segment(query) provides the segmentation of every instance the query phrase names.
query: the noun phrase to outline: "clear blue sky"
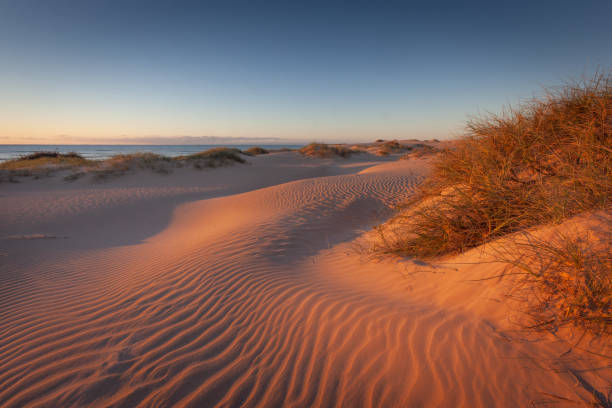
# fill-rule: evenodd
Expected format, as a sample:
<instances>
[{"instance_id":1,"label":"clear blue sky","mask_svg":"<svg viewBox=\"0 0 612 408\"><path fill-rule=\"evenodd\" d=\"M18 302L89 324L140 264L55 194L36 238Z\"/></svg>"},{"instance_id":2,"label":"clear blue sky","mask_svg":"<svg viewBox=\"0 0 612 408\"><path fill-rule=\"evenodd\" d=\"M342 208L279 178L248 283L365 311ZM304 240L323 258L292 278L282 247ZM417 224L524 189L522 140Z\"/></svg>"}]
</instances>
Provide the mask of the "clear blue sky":
<instances>
[{"instance_id":1,"label":"clear blue sky","mask_svg":"<svg viewBox=\"0 0 612 408\"><path fill-rule=\"evenodd\" d=\"M486 111L499 112L503 105L531 96L543 86L559 84L565 80L612 67L612 1L549 1L409 2L350 1L344 2L198 1L0 0L0 143L95 141L114 141L123 138L188 136L263 137L310 141L370 140L378 138L448 138L460 132L468 115Z\"/></svg>"}]
</instances>

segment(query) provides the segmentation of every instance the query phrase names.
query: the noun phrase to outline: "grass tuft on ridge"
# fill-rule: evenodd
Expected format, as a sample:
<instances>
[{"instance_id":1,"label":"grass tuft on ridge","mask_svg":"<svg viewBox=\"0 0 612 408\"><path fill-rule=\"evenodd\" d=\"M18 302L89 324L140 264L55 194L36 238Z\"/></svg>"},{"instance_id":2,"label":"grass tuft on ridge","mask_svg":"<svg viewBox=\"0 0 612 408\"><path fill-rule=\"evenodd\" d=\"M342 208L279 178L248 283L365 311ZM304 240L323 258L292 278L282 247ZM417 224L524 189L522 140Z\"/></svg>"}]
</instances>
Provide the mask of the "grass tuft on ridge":
<instances>
[{"instance_id":1,"label":"grass tuft on ridge","mask_svg":"<svg viewBox=\"0 0 612 408\"><path fill-rule=\"evenodd\" d=\"M468 123L466 136L457 142L455 148L443 151L435 158L433 172L398 215L377 230L381 239L375 246L375 251L425 259L460 253L507 235L519 249L498 259L526 277L524 281L533 292L528 303L531 328L551 329L568 323L596 333L612 334L612 266L610 258L612 241L608 238L596 244L579 236L563 237L547 241L534 239L522 243L518 237L535 227L559 223L584 212L602 210L608 214L612 209L612 83L611 75L597 74L591 79L547 91L544 97L527 102L500 115L490 115L472 120Z\"/></svg>"},{"instance_id":2,"label":"grass tuft on ridge","mask_svg":"<svg viewBox=\"0 0 612 408\"><path fill-rule=\"evenodd\" d=\"M307 157L328 158L332 158L336 156L347 158L351 156L355 152L350 149L343 146L335 146L322 143L311 143L299 149L299 153Z\"/></svg>"},{"instance_id":3,"label":"grass tuft on ridge","mask_svg":"<svg viewBox=\"0 0 612 408\"><path fill-rule=\"evenodd\" d=\"M64 153L45 151L37 152L0 163L0 169L7 170L33 169L43 167L60 167L81 166L91 163L89 161L78 154L74 152Z\"/></svg>"},{"instance_id":4,"label":"grass tuft on ridge","mask_svg":"<svg viewBox=\"0 0 612 408\"><path fill-rule=\"evenodd\" d=\"M398 219L405 222L406 237L386 249L390 252L426 258L459 253L505 235L539 225L559 222L584 211L609 206L612 195L612 81L610 76L598 75L591 80L548 91L544 98L533 100L500 116L492 115L468 122L468 134L456 143L456 148L443 151L435 161L433 171Z\"/></svg>"},{"instance_id":5,"label":"grass tuft on ridge","mask_svg":"<svg viewBox=\"0 0 612 408\"><path fill-rule=\"evenodd\" d=\"M253 147L249 148L242 153L249 156L263 155L261 154L268 154L269 152L268 150L258 146Z\"/></svg>"}]
</instances>

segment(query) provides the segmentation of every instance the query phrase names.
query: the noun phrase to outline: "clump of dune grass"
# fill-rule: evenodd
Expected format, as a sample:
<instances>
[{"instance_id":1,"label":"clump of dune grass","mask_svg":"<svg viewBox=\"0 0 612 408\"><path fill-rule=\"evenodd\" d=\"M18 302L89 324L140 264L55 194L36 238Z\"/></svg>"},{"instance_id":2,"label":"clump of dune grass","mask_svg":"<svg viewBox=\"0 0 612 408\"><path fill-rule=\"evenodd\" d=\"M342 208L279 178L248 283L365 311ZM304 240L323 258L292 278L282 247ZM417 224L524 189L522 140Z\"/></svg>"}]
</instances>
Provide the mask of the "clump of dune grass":
<instances>
[{"instance_id":1,"label":"clump of dune grass","mask_svg":"<svg viewBox=\"0 0 612 408\"><path fill-rule=\"evenodd\" d=\"M401 144L395 140L393 141L389 141L382 143L379 147L380 149L389 153L396 153L411 149L409 147Z\"/></svg>"},{"instance_id":2,"label":"clump of dune grass","mask_svg":"<svg viewBox=\"0 0 612 408\"><path fill-rule=\"evenodd\" d=\"M206 168L212 168L230 165L237 163L245 163L246 161L241 155L242 152L239 149L222 147L218 147L190 155L176 157L175 160L192 166L199 169Z\"/></svg>"},{"instance_id":3,"label":"clump of dune grass","mask_svg":"<svg viewBox=\"0 0 612 408\"><path fill-rule=\"evenodd\" d=\"M142 169L150 170L157 173L163 174L167 174L171 172L173 168L184 167L192 167L198 169L222 167L236 163L243 163L247 162L241 156L241 150L232 148L219 147L209 149L195 154L173 157L169 157L152 153L119 154L101 162L98 168L94 172L95 179L98 181L104 180L110 177L119 176L131 171Z\"/></svg>"},{"instance_id":4,"label":"clump of dune grass","mask_svg":"<svg viewBox=\"0 0 612 408\"><path fill-rule=\"evenodd\" d=\"M257 146L246 149L243 153L250 156L260 155L269 153L269 151L261 147Z\"/></svg>"},{"instance_id":5,"label":"clump of dune grass","mask_svg":"<svg viewBox=\"0 0 612 408\"><path fill-rule=\"evenodd\" d=\"M404 205L400 214L386 224L377 228L380 239L375 250L424 259L456 254L510 234L517 234L539 226L556 224L586 211L601 210L610 211L612 192L612 83L610 75L596 75L593 79L549 90L543 98L535 99L499 115L489 115L469 122L467 135L456 143L456 148L442 151L434 164L432 174L421 186L417 194ZM522 271L533 295L526 304L532 323L530 327L548 329L565 324L573 324L590 331L610 334L610 304L612 293L610 255L612 251L612 240L606 238L594 246L578 236L561 236L554 240L538 240L518 241L516 251L499 259Z\"/></svg>"},{"instance_id":6,"label":"clump of dune grass","mask_svg":"<svg viewBox=\"0 0 612 408\"><path fill-rule=\"evenodd\" d=\"M545 239L526 233L509 247L497 252L497 259L510 265L508 273L517 274L523 277L511 293L511 297L517 301L526 319L521 322L525 328L540 330L555 330L568 325L580 327L595 334L612 334L612 245L612 234L608 233L597 238L586 231L562 232L556 231L554 235Z\"/></svg>"},{"instance_id":7,"label":"clump of dune grass","mask_svg":"<svg viewBox=\"0 0 612 408\"><path fill-rule=\"evenodd\" d=\"M459 253L502 236L534 226L558 222L584 211L604 207L609 203L612 195L612 84L610 76L597 75L593 79L555 89L548 90L545 97L528 102L501 115L490 115L468 122L468 134L456 143L456 148L443 151L435 162L433 172L394 222L403 224L405 238L397 240L384 251L423 258Z\"/></svg>"},{"instance_id":8,"label":"clump of dune grass","mask_svg":"<svg viewBox=\"0 0 612 408\"><path fill-rule=\"evenodd\" d=\"M170 158L162 155L146 152L143 153L121 154L113 156L103 161L104 166L118 170L123 171L138 169L148 169L158 171L167 168L167 165L173 160Z\"/></svg>"},{"instance_id":9,"label":"clump of dune grass","mask_svg":"<svg viewBox=\"0 0 612 408\"><path fill-rule=\"evenodd\" d=\"M419 143L408 147L408 152L399 158L404 160L408 159L425 157L434 155L442 152L442 149L437 148L429 145Z\"/></svg>"},{"instance_id":10,"label":"clump of dune grass","mask_svg":"<svg viewBox=\"0 0 612 408\"><path fill-rule=\"evenodd\" d=\"M293 152L300 149L295 149L291 148L283 147L284 148L274 149L269 150L269 152Z\"/></svg>"},{"instance_id":11,"label":"clump of dune grass","mask_svg":"<svg viewBox=\"0 0 612 408\"><path fill-rule=\"evenodd\" d=\"M10 181L11 182L18 182L21 177L32 177L36 179L50 175L57 171L83 167L91 164L92 162L73 152L68 153L48 152L37 152L0 163L0 182Z\"/></svg>"},{"instance_id":12,"label":"clump of dune grass","mask_svg":"<svg viewBox=\"0 0 612 408\"><path fill-rule=\"evenodd\" d=\"M327 158L331 158L337 156L345 158L349 157L356 152L343 146L338 146L330 145L322 143L311 143L298 150L301 154L308 157Z\"/></svg>"},{"instance_id":13,"label":"clump of dune grass","mask_svg":"<svg viewBox=\"0 0 612 408\"><path fill-rule=\"evenodd\" d=\"M30 169L44 167L59 167L64 168L74 166L80 166L89 164L91 162L74 152L65 153L51 152L37 152L27 155L0 163L0 169L7 170Z\"/></svg>"},{"instance_id":14,"label":"clump of dune grass","mask_svg":"<svg viewBox=\"0 0 612 408\"><path fill-rule=\"evenodd\" d=\"M401 144L395 140L391 141L385 141L377 146L378 148L374 153L378 156L389 156L390 154L402 152L411 149L411 147L407 146Z\"/></svg>"},{"instance_id":15,"label":"clump of dune grass","mask_svg":"<svg viewBox=\"0 0 612 408\"><path fill-rule=\"evenodd\" d=\"M98 162L86 170L93 176L93 180L98 182L123 175L138 170L150 170L160 174L168 174L174 166L171 158L153 153L145 152L140 153L124 154L115 155L107 159ZM64 181L74 181L86 175L78 172L65 177Z\"/></svg>"}]
</instances>

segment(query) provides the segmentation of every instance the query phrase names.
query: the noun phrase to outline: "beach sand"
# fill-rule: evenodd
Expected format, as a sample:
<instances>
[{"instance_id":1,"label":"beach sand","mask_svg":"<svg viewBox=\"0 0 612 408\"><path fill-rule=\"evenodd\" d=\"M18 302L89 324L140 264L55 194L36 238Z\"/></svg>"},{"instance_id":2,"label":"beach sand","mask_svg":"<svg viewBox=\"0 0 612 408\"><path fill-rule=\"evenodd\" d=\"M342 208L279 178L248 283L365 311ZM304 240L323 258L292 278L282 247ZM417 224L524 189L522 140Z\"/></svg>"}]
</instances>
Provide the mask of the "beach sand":
<instances>
[{"instance_id":1,"label":"beach sand","mask_svg":"<svg viewBox=\"0 0 612 408\"><path fill-rule=\"evenodd\" d=\"M362 154L346 159L314 159L289 151L248 158L249 164L207 170L177 169L167 176L143 171L95 184L85 178L67 184L59 175L0 187L0 407L260 406L265 407L414 407L569 406L610 397L612 378L610 359L569 347L567 339L550 335L533 337L516 330L505 298L505 280L477 280L500 273L504 266L482 261L478 249L434 265L397 259L373 259L360 249L368 229L390 217L396 204L409 197L430 168L428 157L406 160ZM594 342L589 349L610 355L608 345Z\"/></svg>"}]
</instances>

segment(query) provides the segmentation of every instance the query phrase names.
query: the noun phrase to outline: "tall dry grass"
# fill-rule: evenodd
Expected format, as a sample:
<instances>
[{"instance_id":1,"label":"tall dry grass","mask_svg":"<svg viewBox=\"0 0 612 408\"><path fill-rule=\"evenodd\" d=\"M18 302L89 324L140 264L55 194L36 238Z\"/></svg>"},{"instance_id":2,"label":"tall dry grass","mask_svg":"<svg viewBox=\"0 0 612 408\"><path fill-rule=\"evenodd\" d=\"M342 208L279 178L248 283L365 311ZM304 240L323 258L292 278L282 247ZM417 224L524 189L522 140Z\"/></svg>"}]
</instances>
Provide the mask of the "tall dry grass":
<instances>
[{"instance_id":1,"label":"tall dry grass","mask_svg":"<svg viewBox=\"0 0 612 408\"><path fill-rule=\"evenodd\" d=\"M396 217L378 228L380 238L375 251L421 258L430 258L459 253L506 235L528 231L533 227L558 223L580 213L600 209L610 213L612 192L612 75L599 74L591 79L547 91L545 97L532 100L501 115L489 115L468 122L466 137L458 141L455 148L443 151L435 162L432 174ZM521 282L531 291L525 302L530 327L548 329L572 323L594 333L612 334L612 260L612 241L609 237L595 244L578 235L559 236L549 241L534 239L514 243L511 251L497 258L527 277Z\"/></svg>"},{"instance_id":2,"label":"tall dry grass","mask_svg":"<svg viewBox=\"0 0 612 408\"><path fill-rule=\"evenodd\" d=\"M458 253L504 235L542 224L555 223L581 212L610 205L612 189L612 81L610 75L597 75L593 79L555 89L548 90L545 97L528 102L501 115L491 115L468 122L468 134L456 143L456 148L443 151L435 162L433 172L396 221L404 224L405 238L395 241L386 251L425 258Z\"/></svg>"}]
</instances>

